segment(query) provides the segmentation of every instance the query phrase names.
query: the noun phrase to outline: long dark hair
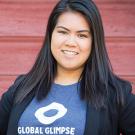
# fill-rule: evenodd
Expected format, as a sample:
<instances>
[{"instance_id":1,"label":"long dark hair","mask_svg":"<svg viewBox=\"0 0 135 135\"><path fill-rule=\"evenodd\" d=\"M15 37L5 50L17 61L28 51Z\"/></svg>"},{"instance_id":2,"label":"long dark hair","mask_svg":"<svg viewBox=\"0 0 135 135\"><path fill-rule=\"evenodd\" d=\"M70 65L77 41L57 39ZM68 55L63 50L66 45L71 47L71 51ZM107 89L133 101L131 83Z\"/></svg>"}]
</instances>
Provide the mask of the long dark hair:
<instances>
[{"instance_id":1,"label":"long dark hair","mask_svg":"<svg viewBox=\"0 0 135 135\"><path fill-rule=\"evenodd\" d=\"M52 33L57 23L58 18L62 13L70 11L75 11L81 13L87 20L90 26L90 28L92 32L92 39L93 37L92 46L92 50L90 55L87 61L86 62L84 69L80 77L81 78L80 89L80 95L81 99L88 101L96 107L99 107L104 106L106 101L109 94L109 93L108 89L110 85L116 93L117 97L117 103L121 105L124 104L124 98L122 93L122 89L119 83L118 84L118 80L120 80L117 76L113 74L111 66L106 49L105 44L105 40L103 27L101 17L98 9L94 3L90 0L60 0L54 8L49 18L46 31L45 39L42 47L32 68L28 73L24 75L22 80L18 88L18 90L15 97L15 102L17 103L23 101L24 98L27 98L28 94L29 94L34 91L35 94L38 100L40 100L46 97L50 89L56 75L57 67L57 63L53 56L52 55L50 47L51 45L51 39Z\"/></svg>"}]
</instances>

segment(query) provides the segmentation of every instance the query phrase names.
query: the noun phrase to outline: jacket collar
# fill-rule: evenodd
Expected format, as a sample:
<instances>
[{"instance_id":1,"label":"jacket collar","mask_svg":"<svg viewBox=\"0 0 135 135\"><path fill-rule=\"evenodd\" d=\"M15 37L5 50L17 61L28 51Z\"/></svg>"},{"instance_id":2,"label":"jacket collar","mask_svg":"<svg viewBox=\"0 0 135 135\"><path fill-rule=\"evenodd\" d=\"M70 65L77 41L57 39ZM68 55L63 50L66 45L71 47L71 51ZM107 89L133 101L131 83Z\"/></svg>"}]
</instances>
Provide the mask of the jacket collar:
<instances>
[{"instance_id":1,"label":"jacket collar","mask_svg":"<svg viewBox=\"0 0 135 135\"><path fill-rule=\"evenodd\" d=\"M100 118L99 117L100 111L93 106L91 104L87 103L87 108L86 117L86 121L84 135L98 135L99 133L99 126L100 120L99 122Z\"/></svg>"},{"instance_id":2,"label":"jacket collar","mask_svg":"<svg viewBox=\"0 0 135 135\"><path fill-rule=\"evenodd\" d=\"M27 99L25 99L22 103L14 105L13 110L12 110L10 118L8 127L10 127L7 132L7 135L18 135L17 130L18 132L17 128L18 130L18 123L21 115L25 109L27 105L31 102L34 96L34 92L32 92L32 93L28 95Z\"/></svg>"}]
</instances>

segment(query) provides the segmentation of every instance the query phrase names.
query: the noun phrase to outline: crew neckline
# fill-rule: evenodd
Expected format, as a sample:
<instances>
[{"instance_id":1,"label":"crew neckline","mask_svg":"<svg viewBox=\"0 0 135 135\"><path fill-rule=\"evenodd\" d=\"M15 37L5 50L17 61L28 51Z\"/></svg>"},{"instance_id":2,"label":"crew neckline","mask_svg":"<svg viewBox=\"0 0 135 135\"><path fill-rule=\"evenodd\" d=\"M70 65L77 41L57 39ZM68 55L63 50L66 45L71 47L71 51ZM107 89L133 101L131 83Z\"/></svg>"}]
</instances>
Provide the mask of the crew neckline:
<instances>
[{"instance_id":1,"label":"crew neckline","mask_svg":"<svg viewBox=\"0 0 135 135\"><path fill-rule=\"evenodd\" d=\"M80 84L80 82L76 82L71 84L61 84L53 82L53 85L59 87L68 87L75 86L79 84Z\"/></svg>"}]
</instances>

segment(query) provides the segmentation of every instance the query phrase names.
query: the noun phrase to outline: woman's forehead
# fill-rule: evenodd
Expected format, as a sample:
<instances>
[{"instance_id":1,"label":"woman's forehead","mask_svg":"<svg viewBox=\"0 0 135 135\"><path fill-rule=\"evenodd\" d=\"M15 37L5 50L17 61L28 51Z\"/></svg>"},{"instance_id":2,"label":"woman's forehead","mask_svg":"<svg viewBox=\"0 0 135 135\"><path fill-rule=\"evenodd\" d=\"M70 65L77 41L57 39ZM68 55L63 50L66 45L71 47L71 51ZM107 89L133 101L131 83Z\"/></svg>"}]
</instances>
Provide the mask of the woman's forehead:
<instances>
[{"instance_id":1,"label":"woman's forehead","mask_svg":"<svg viewBox=\"0 0 135 135\"><path fill-rule=\"evenodd\" d=\"M65 12L58 17L58 20L56 26L60 26L64 27L73 28L80 30L85 30L83 29L88 30L89 30L89 24L85 17L80 13L78 12L74 12L69 11Z\"/></svg>"}]
</instances>

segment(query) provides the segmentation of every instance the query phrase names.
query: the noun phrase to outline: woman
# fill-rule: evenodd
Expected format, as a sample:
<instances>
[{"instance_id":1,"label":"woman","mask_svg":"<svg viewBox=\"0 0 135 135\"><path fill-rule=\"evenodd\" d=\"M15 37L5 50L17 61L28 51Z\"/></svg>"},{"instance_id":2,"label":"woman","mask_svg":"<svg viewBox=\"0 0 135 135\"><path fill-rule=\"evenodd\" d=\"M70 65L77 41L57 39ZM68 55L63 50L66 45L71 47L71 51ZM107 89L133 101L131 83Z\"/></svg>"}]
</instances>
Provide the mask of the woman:
<instances>
[{"instance_id":1,"label":"woman","mask_svg":"<svg viewBox=\"0 0 135 135\"><path fill-rule=\"evenodd\" d=\"M36 61L31 70L27 74L19 76L7 92L3 94L0 103L0 133L3 135L17 135L22 134L26 135L41 134L59 134L82 135L120 135L121 132L125 135L135 135L135 96L131 92L131 87L130 83L119 78L112 72L107 52L105 47L104 34L101 18L98 10L94 3L90 0L60 0L53 10L48 21L47 29L44 43L40 51Z\"/></svg>"}]
</instances>

